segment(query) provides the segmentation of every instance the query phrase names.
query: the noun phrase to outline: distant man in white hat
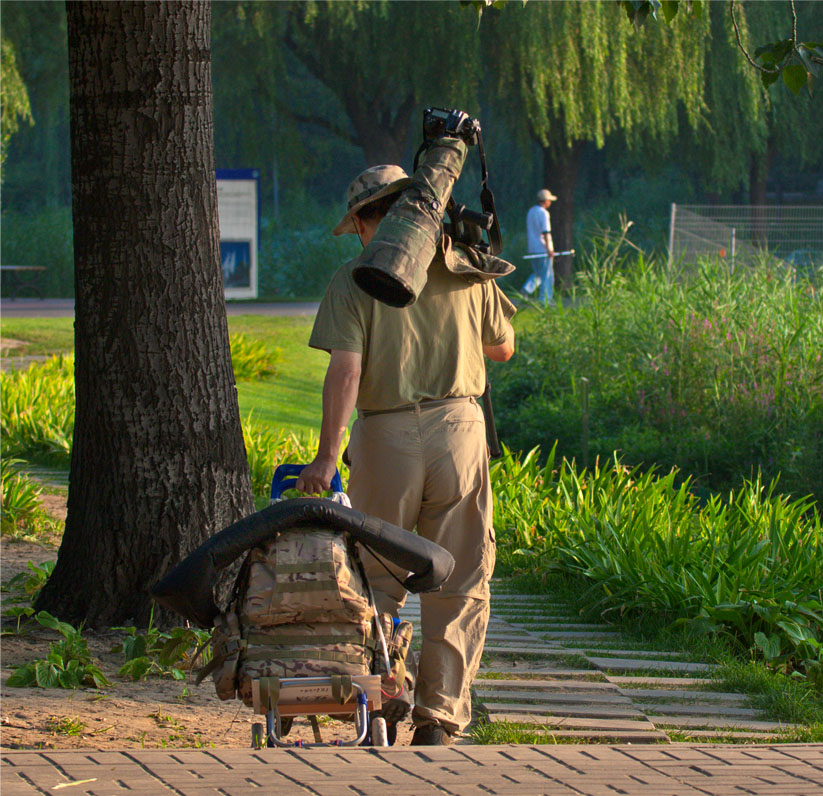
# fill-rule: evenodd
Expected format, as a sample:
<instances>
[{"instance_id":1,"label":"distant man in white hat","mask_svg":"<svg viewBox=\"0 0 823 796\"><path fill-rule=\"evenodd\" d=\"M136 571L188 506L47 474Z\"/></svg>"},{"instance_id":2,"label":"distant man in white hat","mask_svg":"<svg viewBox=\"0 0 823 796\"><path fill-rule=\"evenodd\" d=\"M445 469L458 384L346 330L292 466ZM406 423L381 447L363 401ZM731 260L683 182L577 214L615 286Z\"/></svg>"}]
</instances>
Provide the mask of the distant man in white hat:
<instances>
[{"instance_id":1,"label":"distant man in white hat","mask_svg":"<svg viewBox=\"0 0 823 796\"><path fill-rule=\"evenodd\" d=\"M538 299L547 305L553 304L553 284L554 280L553 265L554 249L551 232L551 221L548 209L553 201L558 198L547 189L541 189L537 194L537 203L528 210L526 222L528 251L530 255L544 255L531 258L531 263L533 272L523 289L530 294L534 288L528 290L530 283L539 286Z\"/></svg>"},{"instance_id":2,"label":"distant man in white hat","mask_svg":"<svg viewBox=\"0 0 823 796\"><path fill-rule=\"evenodd\" d=\"M435 256L428 266L428 279L417 300L406 308L391 307L369 296L358 287L351 276L357 257L335 273L320 307L308 345L331 352L323 390L323 417L317 457L302 471L297 487L312 494L328 489L347 424L355 407L357 414L347 451L350 467L348 493L354 508L418 533L448 549L456 559L455 569L440 591L421 595L422 643L414 689L414 745L447 745L471 720L470 685L479 666L489 615L489 583L496 559L484 418L477 400L485 388L485 357L504 362L514 353L514 333L509 321L515 309L492 279L470 282L455 273L451 241L440 233ZM346 213L332 234L356 233L365 248L373 238L384 216L410 180L399 166L387 165L368 168L348 186ZM367 554L363 561L380 610L397 616L407 593L375 558ZM438 191L436 167L430 173L434 192L429 207L445 207L455 175ZM397 721L408 710L396 699L386 703L383 711L393 735Z\"/></svg>"}]
</instances>

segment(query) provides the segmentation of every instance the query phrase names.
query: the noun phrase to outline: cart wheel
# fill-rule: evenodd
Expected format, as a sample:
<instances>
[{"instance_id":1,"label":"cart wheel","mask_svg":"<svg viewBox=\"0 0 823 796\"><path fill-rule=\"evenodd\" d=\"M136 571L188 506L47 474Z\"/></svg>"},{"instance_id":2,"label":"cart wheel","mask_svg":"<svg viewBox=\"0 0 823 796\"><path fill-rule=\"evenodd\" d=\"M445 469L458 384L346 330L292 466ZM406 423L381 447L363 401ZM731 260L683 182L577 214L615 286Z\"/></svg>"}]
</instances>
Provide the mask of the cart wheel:
<instances>
[{"instance_id":1,"label":"cart wheel","mask_svg":"<svg viewBox=\"0 0 823 796\"><path fill-rule=\"evenodd\" d=\"M259 723L252 724L252 740L251 744L252 748L257 750L261 749L265 746L264 739L264 732L263 725Z\"/></svg>"},{"instance_id":2,"label":"cart wheel","mask_svg":"<svg viewBox=\"0 0 823 796\"><path fill-rule=\"evenodd\" d=\"M382 717L375 717L371 723L371 731L372 745L378 747L388 747L389 745L386 720Z\"/></svg>"}]
</instances>

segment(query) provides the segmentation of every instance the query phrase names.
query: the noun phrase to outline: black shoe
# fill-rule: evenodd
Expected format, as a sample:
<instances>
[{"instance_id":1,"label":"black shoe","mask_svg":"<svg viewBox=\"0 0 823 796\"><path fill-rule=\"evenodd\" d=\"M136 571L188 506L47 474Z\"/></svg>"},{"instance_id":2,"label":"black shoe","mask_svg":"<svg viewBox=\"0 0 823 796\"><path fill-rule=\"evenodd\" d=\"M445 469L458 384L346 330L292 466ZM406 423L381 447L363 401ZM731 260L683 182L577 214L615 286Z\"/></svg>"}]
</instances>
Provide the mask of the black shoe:
<instances>
[{"instance_id":1,"label":"black shoe","mask_svg":"<svg viewBox=\"0 0 823 796\"><path fill-rule=\"evenodd\" d=\"M441 745L446 746L452 743L451 735L447 732L443 726L439 724L428 724L416 727L410 745Z\"/></svg>"}]
</instances>

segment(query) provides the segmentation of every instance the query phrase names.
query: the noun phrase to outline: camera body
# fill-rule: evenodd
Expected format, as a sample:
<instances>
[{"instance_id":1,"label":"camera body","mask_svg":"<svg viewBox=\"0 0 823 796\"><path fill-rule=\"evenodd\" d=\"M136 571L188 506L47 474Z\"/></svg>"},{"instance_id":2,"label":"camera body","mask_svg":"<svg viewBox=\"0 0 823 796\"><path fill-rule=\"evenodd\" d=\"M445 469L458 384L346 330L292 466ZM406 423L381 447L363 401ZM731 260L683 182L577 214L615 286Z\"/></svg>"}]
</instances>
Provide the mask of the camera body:
<instances>
[{"instance_id":1,"label":"camera body","mask_svg":"<svg viewBox=\"0 0 823 796\"><path fill-rule=\"evenodd\" d=\"M450 221L445 228L454 241L467 245L483 254L497 255L503 248L493 195L487 184L488 177L481 126L478 120L462 110L432 107L423 110L423 140L414 159L414 170L417 170L419 156L439 137L459 138L468 146L477 146L480 161L481 173L480 211L471 210L450 198L446 208Z\"/></svg>"},{"instance_id":2,"label":"camera body","mask_svg":"<svg viewBox=\"0 0 823 796\"><path fill-rule=\"evenodd\" d=\"M469 146L475 145L478 140L478 134L482 131L478 120L471 117L466 113L457 109L448 109L431 107L424 110L423 119L423 128L424 140L429 141L444 136L460 138Z\"/></svg>"}]
</instances>

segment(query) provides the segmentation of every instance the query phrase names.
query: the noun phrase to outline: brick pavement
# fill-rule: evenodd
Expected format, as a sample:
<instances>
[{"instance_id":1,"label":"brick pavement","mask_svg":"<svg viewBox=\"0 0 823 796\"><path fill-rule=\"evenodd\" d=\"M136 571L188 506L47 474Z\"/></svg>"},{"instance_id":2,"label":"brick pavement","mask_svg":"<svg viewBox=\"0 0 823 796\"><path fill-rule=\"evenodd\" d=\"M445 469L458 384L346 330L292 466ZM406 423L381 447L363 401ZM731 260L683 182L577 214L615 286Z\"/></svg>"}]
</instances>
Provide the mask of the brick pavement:
<instances>
[{"instance_id":1,"label":"brick pavement","mask_svg":"<svg viewBox=\"0 0 823 796\"><path fill-rule=\"evenodd\" d=\"M3 751L0 778L3 796L25 796L60 793L64 788L69 796L145 796L271 793L322 796L396 796L434 794L441 796L539 794L555 796L754 796L823 796L823 744L752 746L671 744L664 746L621 745L471 746L336 749L332 748L247 750Z\"/></svg>"}]
</instances>

